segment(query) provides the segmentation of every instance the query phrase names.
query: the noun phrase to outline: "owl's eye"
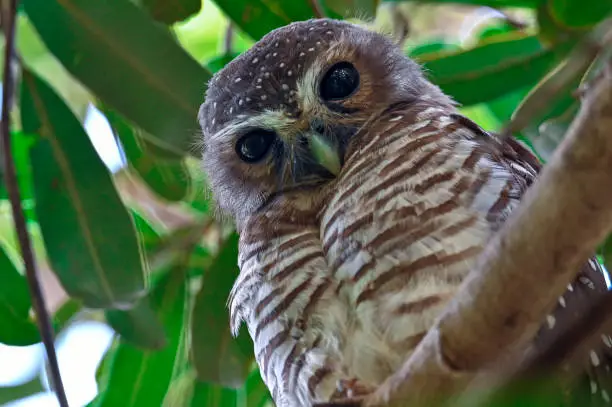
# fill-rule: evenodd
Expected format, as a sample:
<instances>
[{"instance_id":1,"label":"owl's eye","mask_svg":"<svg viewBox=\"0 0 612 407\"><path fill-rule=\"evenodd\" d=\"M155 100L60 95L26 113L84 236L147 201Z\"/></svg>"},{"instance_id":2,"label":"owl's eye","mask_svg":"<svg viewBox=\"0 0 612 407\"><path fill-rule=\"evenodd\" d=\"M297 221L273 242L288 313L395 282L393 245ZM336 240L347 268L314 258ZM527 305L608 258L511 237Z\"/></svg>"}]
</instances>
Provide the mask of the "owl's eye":
<instances>
[{"instance_id":1,"label":"owl's eye","mask_svg":"<svg viewBox=\"0 0 612 407\"><path fill-rule=\"evenodd\" d=\"M248 163L254 163L259 161L266 156L276 138L276 133L272 131L262 129L258 129L249 132L238 139L236 146L236 151L241 160Z\"/></svg>"},{"instance_id":2,"label":"owl's eye","mask_svg":"<svg viewBox=\"0 0 612 407\"><path fill-rule=\"evenodd\" d=\"M359 74L356 68L349 62L339 62L331 67L326 73L323 78L320 85L320 94L323 100L327 101L340 100L349 96L355 92L359 85Z\"/></svg>"}]
</instances>

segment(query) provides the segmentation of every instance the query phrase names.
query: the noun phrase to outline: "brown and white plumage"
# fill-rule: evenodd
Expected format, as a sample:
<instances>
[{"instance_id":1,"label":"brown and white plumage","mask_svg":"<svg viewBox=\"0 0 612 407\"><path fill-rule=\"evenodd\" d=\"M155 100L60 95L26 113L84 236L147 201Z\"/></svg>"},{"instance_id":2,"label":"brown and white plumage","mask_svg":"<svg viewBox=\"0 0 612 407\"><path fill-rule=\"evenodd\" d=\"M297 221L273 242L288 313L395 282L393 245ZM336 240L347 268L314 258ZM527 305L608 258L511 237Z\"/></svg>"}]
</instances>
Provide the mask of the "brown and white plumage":
<instances>
[{"instance_id":1,"label":"brown and white plumage","mask_svg":"<svg viewBox=\"0 0 612 407\"><path fill-rule=\"evenodd\" d=\"M230 297L231 324L234 334L244 320L252 337L261 374L278 406L305 406L373 388L395 371L408 357L468 272L480 251L518 203L536 175L540 164L521 144L491 135L457 113L451 100L424 78L417 64L405 57L389 39L347 23L329 20L312 20L293 24L272 32L217 74L211 82L199 116L205 136L204 165L220 208L233 217L240 233L239 276ZM605 284L598 265L594 261L585 266L586 273L561 300L557 310L545 321L537 343L546 344L548 333L567 312L566 302L589 291L604 292ZM357 89L341 100L326 100L322 83L332 68L347 61L360 75ZM336 173L313 155L311 147L315 140L324 139L340 159L341 168ZM605 400L600 388L596 396ZM344 384L348 391L337 391Z\"/></svg>"}]
</instances>

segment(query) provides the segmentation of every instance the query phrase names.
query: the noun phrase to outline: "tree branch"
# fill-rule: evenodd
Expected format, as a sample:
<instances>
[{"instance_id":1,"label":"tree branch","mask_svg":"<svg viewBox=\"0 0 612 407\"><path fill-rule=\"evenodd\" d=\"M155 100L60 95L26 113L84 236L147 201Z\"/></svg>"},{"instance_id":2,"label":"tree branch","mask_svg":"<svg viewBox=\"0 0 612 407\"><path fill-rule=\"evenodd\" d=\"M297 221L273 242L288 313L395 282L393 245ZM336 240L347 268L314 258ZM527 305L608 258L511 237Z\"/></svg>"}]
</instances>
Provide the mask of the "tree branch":
<instances>
[{"instance_id":1,"label":"tree branch","mask_svg":"<svg viewBox=\"0 0 612 407\"><path fill-rule=\"evenodd\" d=\"M457 294L403 367L364 402L369 406L433 406L461 393L478 373L493 366L502 356L522 354L527 343L531 340L558 298L612 228L612 189L609 182L612 169L612 74L609 69L601 80L589 89L579 113L569 129L566 137L502 229L485 248L474 270L466 279Z\"/></svg>"},{"instance_id":2,"label":"tree branch","mask_svg":"<svg viewBox=\"0 0 612 407\"><path fill-rule=\"evenodd\" d=\"M68 407L66 395L64 390L54 346L54 333L46 307L44 297L38 280L35 260L23 210L21 206L21 202L11 145L10 122L10 113L14 93L15 81L11 64L14 59L15 51L14 45L15 39L15 18L17 6L17 0L8 0L9 10L3 14L3 24L5 36L5 44L1 120L0 126L1 138L0 150L2 154L2 161L5 185L7 190L11 206L13 219L23 260L31 297L39 329L46 351L49 364L51 382L55 391L61 407Z\"/></svg>"}]
</instances>

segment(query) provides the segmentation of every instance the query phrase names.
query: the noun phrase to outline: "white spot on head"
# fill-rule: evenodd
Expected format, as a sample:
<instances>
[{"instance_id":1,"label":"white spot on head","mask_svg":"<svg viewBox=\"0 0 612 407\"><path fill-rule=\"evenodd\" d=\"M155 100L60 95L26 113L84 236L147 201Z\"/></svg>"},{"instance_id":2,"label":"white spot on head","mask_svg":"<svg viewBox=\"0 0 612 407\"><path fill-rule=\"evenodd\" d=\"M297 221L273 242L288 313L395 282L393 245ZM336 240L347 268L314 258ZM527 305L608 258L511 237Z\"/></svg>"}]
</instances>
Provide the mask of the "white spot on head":
<instances>
[{"instance_id":1,"label":"white spot on head","mask_svg":"<svg viewBox=\"0 0 612 407\"><path fill-rule=\"evenodd\" d=\"M312 52L316 49L314 48L309 48L308 51L310 52Z\"/></svg>"},{"instance_id":2,"label":"white spot on head","mask_svg":"<svg viewBox=\"0 0 612 407\"><path fill-rule=\"evenodd\" d=\"M327 33L325 34L329 35L333 35L333 32L330 30L325 32Z\"/></svg>"},{"instance_id":3,"label":"white spot on head","mask_svg":"<svg viewBox=\"0 0 612 407\"><path fill-rule=\"evenodd\" d=\"M213 104L213 108L216 109L217 106L217 102L214 102Z\"/></svg>"},{"instance_id":4,"label":"white spot on head","mask_svg":"<svg viewBox=\"0 0 612 407\"><path fill-rule=\"evenodd\" d=\"M306 54L304 52L300 52L299 56L302 57Z\"/></svg>"},{"instance_id":5,"label":"white spot on head","mask_svg":"<svg viewBox=\"0 0 612 407\"><path fill-rule=\"evenodd\" d=\"M310 27L309 30L309 31L313 31L314 29L314 27Z\"/></svg>"},{"instance_id":6,"label":"white spot on head","mask_svg":"<svg viewBox=\"0 0 612 407\"><path fill-rule=\"evenodd\" d=\"M290 87L286 84L284 82L281 86L283 90L288 90L289 88Z\"/></svg>"},{"instance_id":7,"label":"white spot on head","mask_svg":"<svg viewBox=\"0 0 612 407\"><path fill-rule=\"evenodd\" d=\"M292 72L290 69L287 73L287 76L291 77L292 76Z\"/></svg>"},{"instance_id":8,"label":"white spot on head","mask_svg":"<svg viewBox=\"0 0 612 407\"><path fill-rule=\"evenodd\" d=\"M243 100L241 99L239 99L238 104L240 106L244 105L243 104Z\"/></svg>"},{"instance_id":9,"label":"white spot on head","mask_svg":"<svg viewBox=\"0 0 612 407\"><path fill-rule=\"evenodd\" d=\"M229 109L229 113L232 114L233 112L233 107L230 107Z\"/></svg>"},{"instance_id":10,"label":"white spot on head","mask_svg":"<svg viewBox=\"0 0 612 407\"><path fill-rule=\"evenodd\" d=\"M559 297L558 301L561 307L565 307L566 305L566 304L565 300L563 296L562 296L560 297Z\"/></svg>"},{"instance_id":11,"label":"white spot on head","mask_svg":"<svg viewBox=\"0 0 612 407\"><path fill-rule=\"evenodd\" d=\"M251 98L250 97L246 97L246 101L249 102L251 101Z\"/></svg>"},{"instance_id":12,"label":"white spot on head","mask_svg":"<svg viewBox=\"0 0 612 407\"><path fill-rule=\"evenodd\" d=\"M323 22L322 26L326 26L329 24L327 22Z\"/></svg>"},{"instance_id":13,"label":"white spot on head","mask_svg":"<svg viewBox=\"0 0 612 407\"><path fill-rule=\"evenodd\" d=\"M602 390L602 397L605 402L608 403L610 402L610 398L606 390Z\"/></svg>"},{"instance_id":14,"label":"white spot on head","mask_svg":"<svg viewBox=\"0 0 612 407\"><path fill-rule=\"evenodd\" d=\"M317 46L321 45L321 41L317 41L316 44Z\"/></svg>"},{"instance_id":15,"label":"white spot on head","mask_svg":"<svg viewBox=\"0 0 612 407\"><path fill-rule=\"evenodd\" d=\"M548 315L546 319L547 320L548 328L551 329L555 326L556 320L554 316L550 315Z\"/></svg>"},{"instance_id":16,"label":"white spot on head","mask_svg":"<svg viewBox=\"0 0 612 407\"><path fill-rule=\"evenodd\" d=\"M276 42L275 45L276 48L278 48L280 44L279 42Z\"/></svg>"},{"instance_id":17,"label":"white spot on head","mask_svg":"<svg viewBox=\"0 0 612 407\"><path fill-rule=\"evenodd\" d=\"M258 58L254 58L252 61L253 64L255 64L259 61Z\"/></svg>"},{"instance_id":18,"label":"white spot on head","mask_svg":"<svg viewBox=\"0 0 612 407\"><path fill-rule=\"evenodd\" d=\"M391 122L394 122L399 120L404 116L400 115L397 115L388 120Z\"/></svg>"},{"instance_id":19,"label":"white spot on head","mask_svg":"<svg viewBox=\"0 0 612 407\"><path fill-rule=\"evenodd\" d=\"M271 55L274 57L275 57L279 54L276 52L275 52Z\"/></svg>"},{"instance_id":20,"label":"white spot on head","mask_svg":"<svg viewBox=\"0 0 612 407\"><path fill-rule=\"evenodd\" d=\"M258 78L257 81L257 83L261 83L262 82L262 78Z\"/></svg>"},{"instance_id":21,"label":"white spot on head","mask_svg":"<svg viewBox=\"0 0 612 407\"><path fill-rule=\"evenodd\" d=\"M267 53L265 56L265 59L268 59L271 55L271 53Z\"/></svg>"},{"instance_id":22,"label":"white spot on head","mask_svg":"<svg viewBox=\"0 0 612 407\"><path fill-rule=\"evenodd\" d=\"M212 123L210 124L214 126L215 124L216 119L214 117L211 122Z\"/></svg>"},{"instance_id":23,"label":"white spot on head","mask_svg":"<svg viewBox=\"0 0 612 407\"><path fill-rule=\"evenodd\" d=\"M266 71L266 67L264 66L263 65L260 69L260 71L265 72Z\"/></svg>"},{"instance_id":24,"label":"white spot on head","mask_svg":"<svg viewBox=\"0 0 612 407\"><path fill-rule=\"evenodd\" d=\"M269 78L270 77L270 73L269 72L265 72L264 76L265 78Z\"/></svg>"},{"instance_id":25,"label":"white spot on head","mask_svg":"<svg viewBox=\"0 0 612 407\"><path fill-rule=\"evenodd\" d=\"M263 87L260 85L256 85L256 89L260 89Z\"/></svg>"},{"instance_id":26,"label":"white spot on head","mask_svg":"<svg viewBox=\"0 0 612 407\"><path fill-rule=\"evenodd\" d=\"M267 99L267 95L263 95L260 97L262 98L260 99L265 101Z\"/></svg>"},{"instance_id":27,"label":"white spot on head","mask_svg":"<svg viewBox=\"0 0 612 407\"><path fill-rule=\"evenodd\" d=\"M235 79L235 83L237 83L241 81L241 78L239 77Z\"/></svg>"},{"instance_id":28,"label":"white spot on head","mask_svg":"<svg viewBox=\"0 0 612 407\"><path fill-rule=\"evenodd\" d=\"M283 68L285 65L285 63L281 62L279 65L280 68Z\"/></svg>"},{"instance_id":29,"label":"white spot on head","mask_svg":"<svg viewBox=\"0 0 612 407\"><path fill-rule=\"evenodd\" d=\"M612 338L610 338L610 336L602 334L601 337L603 342L607 347L612 348Z\"/></svg>"},{"instance_id":30,"label":"white spot on head","mask_svg":"<svg viewBox=\"0 0 612 407\"><path fill-rule=\"evenodd\" d=\"M592 380L590 382L590 386L591 394L596 394L597 390L598 387L596 382Z\"/></svg>"},{"instance_id":31,"label":"white spot on head","mask_svg":"<svg viewBox=\"0 0 612 407\"><path fill-rule=\"evenodd\" d=\"M572 284L568 284L567 289L571 292L573 291L573 287Z\"/></svg>"},{"instance_id":32,"label":"white spot on head","mask_svg":"<svg viewBox=\"0 0 612 407\"><path fill-rule=\"evenodd\" d=\"M590 352L590 356L591 364L595 367L599 366L600 362L599 358L597 354L594 350L591 350Z\"/></svg>"}]
</instances>

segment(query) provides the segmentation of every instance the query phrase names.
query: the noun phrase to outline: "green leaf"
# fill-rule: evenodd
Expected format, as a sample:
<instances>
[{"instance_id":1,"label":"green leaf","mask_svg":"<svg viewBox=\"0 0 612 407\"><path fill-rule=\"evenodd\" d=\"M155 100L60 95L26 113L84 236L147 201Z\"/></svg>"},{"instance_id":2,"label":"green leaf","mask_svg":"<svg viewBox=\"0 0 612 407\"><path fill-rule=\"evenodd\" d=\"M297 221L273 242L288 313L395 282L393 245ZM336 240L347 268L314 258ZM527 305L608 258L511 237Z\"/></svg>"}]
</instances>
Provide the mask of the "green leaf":
<instances>
[{"instance_id":1,"label":"green leaf","mask_svg":"<svg viewBox=\"0 0 612 407\"><path fill-rule=\"evenodd\" d=\"M153 22L145 12L128 0L23 0L25 11L46 45L67 70L92 91L103 101L150 135L150 141L170 151L193 152L193 135L197 127L197 114L199 106L203 101L206 84L210 77L210 73L189 56L171 37L167 30Z\"/></svg>"},{"instance_id":2,"label":"green leaf","mask_svg":"<svg viewBox=\"0 0 612 407\"><path fill-rule=\"evenodd\" d=\"M145 7L153 18L166 24L171 24L182 21L199 12L201 8L202 4L201 0L141 0L141 6Z\"/></svg>"},{"instance_id":3,"label":"green leaf","mask_svg":"<svg viewBox=\"0 0 612 407\"><path fill-rule=\"evenodd\" d=\"M193 369L189 369L173 382L163 403L163 407L199 407L203 406L212 407L237 407L241 405L238 400L239 396L237 390L224 388L220 386L208 383L201 382L197 380L196 375Z\"/></svg>"},{"instance_id":4,"label":"green leaf","mask_svg":"<svg viewBox=\"0 0 612 407\"><path fill-rule=\"evenodd\" d=\"M495 8L516 7L535 8L547 0L383 0L383 2L408 2L431 3L446 4L450 3L453 4L463 4L485 6Z\"/></svg>"},{"instance_id":5,"label":"green leaf","mask_svg":"<svg viewBox=\"0 0 612 407\"><path fill-rule=\"evenodd\" d=\"M420 44L411 49L408 53L409 58L417 59L422 56L426 57L429 55L445 53L456 51L461 51L461 47L456 44L443 41L433 41L429 43Z\"/></svg>"},{"instance_id":6,"label":"green leaf","mask_svg":"<svg viewBox=\"0 0 612 407\"><path fill-rule=\"evenodd\" d=\"M136 306L131 309L126 311L116 310L109 310L105 312L106 319L110 326L120 335L123 340L143 349L151 349L155 350L163 348L168 343L164 332L164 328L158 320L154 312L149 304L148 297L144 297Z\"/></svg>"},{"instance_id":7,"label":"green leaf","mask_svg":"<svg viewBox=\"0 0 612 407\"><path fill-rule=\"evenodd\" d=\"M380 4L380 0L324 0L320 3L327 9L328 13L331 12L341 16L344 18L348 18L371 19L375 17L378 5Z\"/></svg>"},{"instance_id":8,"label":"green leaf","mask_svg":"<svg viewBox=\"0 0 612 407\"><path fill-rule=\"evenodd\" d=\"M181 160L164 160L159 158L147 151L146 137L143 132L131 126L117 113L107 109L102 109L112 128L120 140L127 159L130 165L155 193L171 202L178 202L187 195L189 188L189 181L187 169Z\"/></svg>"},{"instance_id":9,"label":"green leaf","mask_svg":"<svg viewBox=\"0 0 612 407\"><path fill-rule=\"evenodd\" d=\"M600 21L611 15L612 11L612 0L548 0L548 11L551 17L556 24L564 28L579 29L587 29L592 27Z\"/></svg>"},{"instance_id":10,"label":"green leaf","mask_svg":"<svg viewBox=\"0 0 612 407\"><path fill-rule=\"evenodd\" d=\"M4 249L0 246L0 332L0 342L8 345L21 346L26 346L39 342L40 338L36 324L29 320L29 311L31 307L31 302L28 285L26 278L20 274L7 254Z\"/></svg>"},{"instance_id":11,"label":"green leaf","mask_svg":"<svg viewBox=\"0 0 612 407\"><path fill-rule=\"evenodd\" d=\"M465 51L457 52L447 52L422 55L418 58L428 72L431 80L442 88L444 92L450 95L463 105L469 105L492 100L516 89L533 84L545 75L559 59L558 50L544 48L536 36L522 36L507 34L505 38L511 37L503 41L490 42Z\"/></svg>"},{"instance_id":12,"label":"green leaf","mask_svg":"<svg viewBox=\"0 0 612 407\"><path fill-rule=\"evenodd\" d=\"M0 387L0 405L5 406L12 402L23 399L38 393L42 393L46 391L46 390L43 386L39 376L37 374L35 377L28 381L22 384L16 386L10 387Z\"/></svg>"},{"instance_id":13,"label":"green leaf","mask_svg":"<svg viewBox=\"0 0 612 407\"><path fill-rule=\"evenodd\" d=\"M36 140L34 136L18 132L11 133L12 151L17 176L17 180L21 199L24 201L31 200L33 197L31 170L29 159L29 150ZM2 168L0 168L0 198L4 199L8 199L8 193L4 185L4 176Z\"/></svg>"},{"instance_id":14,"label":"green leaf","mask_svg":"<svg viewBox=\"0 0 612 407\"><path fill-rule=\"evenodd\" d=\"M213 58L206 62L206 68L213 73L217 72L239 55L239 53L235 52L230 54L224 54Z\"/></svg>"},{"instance_id":15,"label":"green leaf","mask_svg":"<svg viewBox=\"0 0 612 407\"><path fill-rule=\"evenodd\" d=\"M70 298L69 298L54 312L52 323L53 323L54 331L56 334L62 331L82 309L82 304L80 301Z\"/></svg>"},{"instance_id":16,"label":"green leaf","mask_svg":"<svg viewBox=\"0 0 612 407\"><path fill-rule=\"evenodd\" d=\"M249 376L246 382L247 407L261 407L265 406L269 402L271 402L271 397L269 392L266 386L261 377L259 369L254 369Z\"/></svg>"},{"instance_id":17,"label":"green leaf","mask_svg":"<svg viewBox=\"0 0 612 407\"><path fill-rule=\"evenodd\" d=\"M196 381L194 387L190 404L186 405L189 407L211 406L228 407L239 407L239 395L237 390L222 387L217 385Z\"/></svg>"},{"instance_id":18,"label":"green leaf","mask_svg":"<svg viewBox=\"0 0 612 407\"><path fill-rule=\"evenodd\" d=\"M314 13L308 0L294 0L290 1L276 0L214 0L218 6L234 23L255 40L258 40L266 34L274 29L288 24L294 21L300 21L309 19L314 17Z\"/></svg>"},{"instance_id":19,"label":"green leaf","mask_svg":"<svg viewBox=\"0 0 612 407\"><path fill-rule=\"evenodd\" d=\"M99 407L137 407L161 406L173 376L174 369L184 333L184 324L188 310L189 298L185 276L185 264L179 264L162 275L155 285L151 293L151 306L164 327L168 339L167 344L162 350L153 351L140 349L129 343L122 341L118 341L111 358L105 363L106 372L100 372L100 378L108 381L102 393L92 406Z\"/></svg>"},{"instance_id":20,"label":"green leaf","mask_svg":"<svg viewBox=\"0 0 612 407\"><path fill-rule=\"evenodd\" d=\"M65 104L48 85L28 71L24 69L21 96L21 113L24 130L42 136L30 151L36 200L36 211L50 263L67 293L73 298L82 299L84 305L93 308L125 307L136 301L144 292L145 284L139 248L132 221L115 188L109 172L97 154L82 126Z\"/></svg>"},{"instance_id":21,"label":"green leaf","mask_svg":"<svg viewBox=\"0 0 612 407\"><path fill-rule=\"evenodd\" d=\"M132 208L130 208L130 212L134 221L135 226L142 246L147 253L157 247L161 240L160 234L142 215L137 212Z\"/></svg>"},{"instance_id":22,"label":"green leaf","mask_svg":"<svg viewBox=\"0 0 612 407\"><path fill-rule=\"evenodd\" d=\"M247 332L243 329L237 339L233 339L230 332L229 314L226 306L229 293L239 272L237 264L238 248L238 238L235 233L227 240L218 254L213 264L205 273L202 280L202 286L196 298L192 316L191 331L192 357L200 381L211 382L233 388L238 388L242 386L248 374L254 358L252 344Z\"/></svg>"}]
</instances>

